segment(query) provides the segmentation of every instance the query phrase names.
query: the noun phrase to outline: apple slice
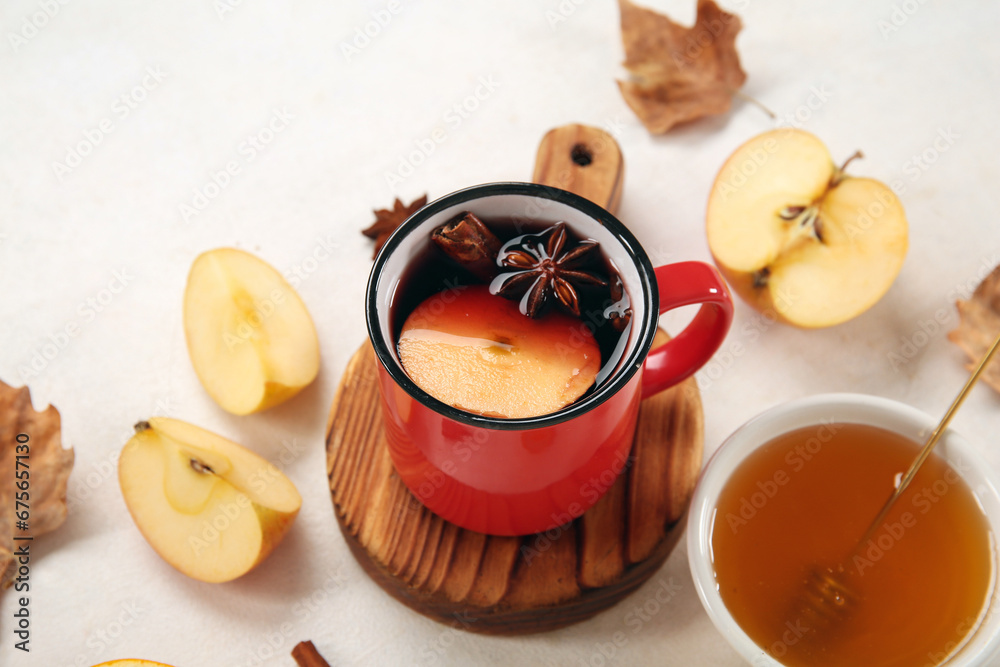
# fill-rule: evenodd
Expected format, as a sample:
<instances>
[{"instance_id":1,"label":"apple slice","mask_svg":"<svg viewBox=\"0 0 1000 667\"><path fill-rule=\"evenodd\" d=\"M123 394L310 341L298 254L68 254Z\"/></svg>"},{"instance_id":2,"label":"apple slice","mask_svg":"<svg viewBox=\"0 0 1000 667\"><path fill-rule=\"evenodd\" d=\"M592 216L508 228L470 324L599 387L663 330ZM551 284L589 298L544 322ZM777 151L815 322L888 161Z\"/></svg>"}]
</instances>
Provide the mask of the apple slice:
<instances>
[{"instance_id":1,"label":"apple slice","mask_svg":"<svg viewBox=\"0 0 1000 667\"><path fill-rule=\"evenodd\" d=\"M849 320L871 307L885 294L900 271L907 251L908 226L902 205L890 188L875 179L848 177L843 171L859 152L838 169L825 145L815 135L796 129L779 129L759 135L740 147L725 163L716 179L709 197L706 226L710 250L723 275L742 298L761 312L773 312L780 320L806 328L826 327Z\"/></svg>"},{"instance_id":2,"label":"apple slice","mask_svg":"<svg viewBox=\"0 0 1000 667\"><path fill-rule=\"evenodd\" d=\"M456 408L485 415L506 418L523 418L551 413L573 403L593 385L601 364L600 350L591 332L580 320L552 310L536 320L522 315L517 303L489 293L487 286L476 285L457 292L443 292L426 299L405 321L397 345L403 367L416 384L436 398Z\"/></svg>"},{"instance_id":3,"label":"apple slice","mask_svg":"<svg viewBox=\"0 0 1000 667\"><path fill-rule=\"evenodd\" d=\"M273 267L247 252L230 248L220 248L200 254L190 270L184 297L184 325L188 349L196 374L209 395L224 409L234 414L243 415L269 408L290 398L313 381L319 371L319 342L313 322L300 297Z\"/></svg>"},{"instance_id":4,"label":"apple slice","mask_svg":"<svg viewBox=\"0 0 1000 667\"><path fill-rule=\"evenodd\" d=\"M163 663L139 659L120 659L106 662L93 666L96 667L172 667Z\"/></svg>"},{"instance_id":5,"label":"apple slice","mask_svg":"<svg viewBox=\"0 0 1000 667\"><path fill-rule=\"evenodd\" d=\"M261 562L283 538L295 519L301 505L301 497L292 482L269 462L238 444L213 433L179 420L158 417L137 424L135 434L124 447L119 460L119 481L127 507L141 533L159 555L175 568L193 578L208 582L224 582L243 575Z\"/></svg>"}]
</instances>

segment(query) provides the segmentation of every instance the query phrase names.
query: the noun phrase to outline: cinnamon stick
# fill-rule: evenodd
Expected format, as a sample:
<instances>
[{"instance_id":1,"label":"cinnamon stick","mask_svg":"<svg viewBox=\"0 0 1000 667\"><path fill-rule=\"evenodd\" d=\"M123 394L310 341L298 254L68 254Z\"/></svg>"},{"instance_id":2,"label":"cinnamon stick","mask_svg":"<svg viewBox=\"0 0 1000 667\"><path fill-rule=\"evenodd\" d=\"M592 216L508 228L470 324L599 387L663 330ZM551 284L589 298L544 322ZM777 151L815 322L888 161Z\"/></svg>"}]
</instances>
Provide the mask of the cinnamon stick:
<instances>
[{"instance_id":1,"label":"cinnamon stick","mask_svg":"<svg viewBox=\"0 0 1000 667\"><path fill-rule=\"evenodd\" d=\"M312 642L308 640L298 643L293 649L291 654L299 667L331 667L328 663L317 650Z\"/></svg>"},{"instance_id":2,"label":"cinnamon stick","mask_svg":"<svg viewBox=\"0 0 1000 667\"><path fill-rule=\"evenodd\" d=\"M488 282L497 274L498 269L496 261L502 243L485 224L471 212L465 212L432 232L431 239L445 254L475 275L478 279Z\"/></svg>"}]
</instances>

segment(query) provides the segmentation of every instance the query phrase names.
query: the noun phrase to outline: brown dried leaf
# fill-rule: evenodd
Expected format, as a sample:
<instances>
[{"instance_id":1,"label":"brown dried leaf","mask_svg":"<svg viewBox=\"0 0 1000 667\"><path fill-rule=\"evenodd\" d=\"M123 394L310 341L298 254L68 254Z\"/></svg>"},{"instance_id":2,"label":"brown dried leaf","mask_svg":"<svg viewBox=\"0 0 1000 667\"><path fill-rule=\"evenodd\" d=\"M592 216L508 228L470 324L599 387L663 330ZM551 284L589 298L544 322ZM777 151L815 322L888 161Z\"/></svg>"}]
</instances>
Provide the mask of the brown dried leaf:
<instances>
[{"instance_id":1,"label":"brown dried leaf","mask_svg":"<svg viewBox=\"0 0 1000 667\"><path fill-rule=\"evenodd\" d=\"M1000 264L978 285L969 301L958 300L956 304L960 318L959 326L948 334L948 338L964 350L971 361L965 367L971 371L983 356L1000 331ZM995 390L1000 392L1000 359L995 357L979 378Z\"/></svg>"},{"instance_id":2,"label":"brown dried leaf","mask_svg":"<svg viewBox=\"0 0 1000 667\"><path fill-rule=\"evenodd\" d=\"M699 0L695 26L687 28L656 12L636 5L629 0L619 0L622 36L626 55L624 65L632 75L631 81L617 81L624 99L652 134L663 134L676 124L696 119L705 115L725 113L730 108L732 97L745 82L746 75L741 68L734 41L742 26L739 17L721 10L712 0Z\"/></svg>"},{"instance_id":3,"label":"brown dried leaf","mask_svg":"<svg viewBox=\"0 0 1000 667\"><path fill-rule=\"evenodd\" d=\"M392 209L386 209L374 210L376 221L370 226L361 232L366 236L375 239L374 258L393 231L409 217L427 203L427 194L405 206L400 199L396 198Z\"/></svg>"},{"instance_id":4,"label":"brown dried leaf","mask_svg":"<svg viewBox=\"0 0 1000 667\"><path fill-rule=\"evenodd\" d=\"M28 387L16 389L0 381L0 585L8 589L13 583L15 568L13 552L15 547L14 536L38 536L56 529L63 523L67 515L66 496L68 478L74 462L74 452L61 446L61 426L59 412L51 405L42 412L36 412L32 406ZM29 514L27 531L18 529L15 511L16 471L28 470ZM21 459L29 467L17 467L17 452L19 434L27 434L27 459ZM17 545L30 544L20 541Z\"/></svg>"}]
</instances>

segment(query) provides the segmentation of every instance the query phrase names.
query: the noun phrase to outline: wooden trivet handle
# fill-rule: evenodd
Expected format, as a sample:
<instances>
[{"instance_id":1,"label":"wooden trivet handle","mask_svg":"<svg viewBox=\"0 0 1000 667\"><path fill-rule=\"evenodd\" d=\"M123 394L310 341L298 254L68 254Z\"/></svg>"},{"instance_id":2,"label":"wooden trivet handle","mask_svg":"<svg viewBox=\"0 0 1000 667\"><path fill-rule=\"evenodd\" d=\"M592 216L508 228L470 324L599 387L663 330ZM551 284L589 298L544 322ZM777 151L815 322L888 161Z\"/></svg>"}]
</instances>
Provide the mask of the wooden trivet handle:
<instances>
[{"instance_id":1,"label":"wooden trivet handle","mask_svg":"<svg viewBox=\"0 0 1000 667\"><path fill-rule=\"evenodd\" d=\"M541 141L536 157L532 182L561 188L582 196L614 213L620 202L624 179L624 160L619 146L610 134L598 128L577 124L570 124L550 130Z\"/></svg>"},{"instance_id":2,"label":"wooden trivet handle","mask_svg":"<svg viewBox=\"0 0 1000 667\"><path fill-rule=\"evenodd\" d=\"M459 528L430 513L406 488L393 468L383 427L377 385L377 359L367 343L350 359L331 407L327 430L327 469L336 516L348 546L366 573L391 595L417 611L454 628L493 634L524 634L557 629L587 619L630 595L659 569L683 533L683 520L700 468L703 445L701 397L693 377L642 402L631 456L620 476L586 481L605 494L582 517L545 533L519 537L489 536ZM614 213L620 201L624 174L623 154L609 133L582 125L568 125L550 131L542 140L535 163L533 181L575 192Z\"/></svg>"}]
</instances>

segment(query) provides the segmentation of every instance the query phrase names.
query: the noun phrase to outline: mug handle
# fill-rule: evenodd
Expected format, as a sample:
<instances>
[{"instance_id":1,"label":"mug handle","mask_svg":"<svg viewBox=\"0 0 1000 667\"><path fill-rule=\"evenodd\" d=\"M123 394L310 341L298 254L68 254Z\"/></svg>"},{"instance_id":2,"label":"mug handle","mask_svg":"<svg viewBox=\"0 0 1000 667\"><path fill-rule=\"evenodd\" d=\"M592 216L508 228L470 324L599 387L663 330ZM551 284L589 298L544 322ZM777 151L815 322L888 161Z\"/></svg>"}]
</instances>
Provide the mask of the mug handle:
<instances>
[{"instance_id":1,"label":"mug handle","mask_svg":"<svg viewBox=\"0 0 1000 667\"><path fill-rule=\"evenodd\" d=\"M689 261L662 266L655 269L660 302L659 309L660 314L679 307L701 303L701 308L687 327L671 340L651 351L645 360L642 379L642 397L646 398L680 382L690 376L706 363L721 345L729 329L733 316L733 303L726 284L715 268L703 262Z\"/></svg>"}]
</instances>

